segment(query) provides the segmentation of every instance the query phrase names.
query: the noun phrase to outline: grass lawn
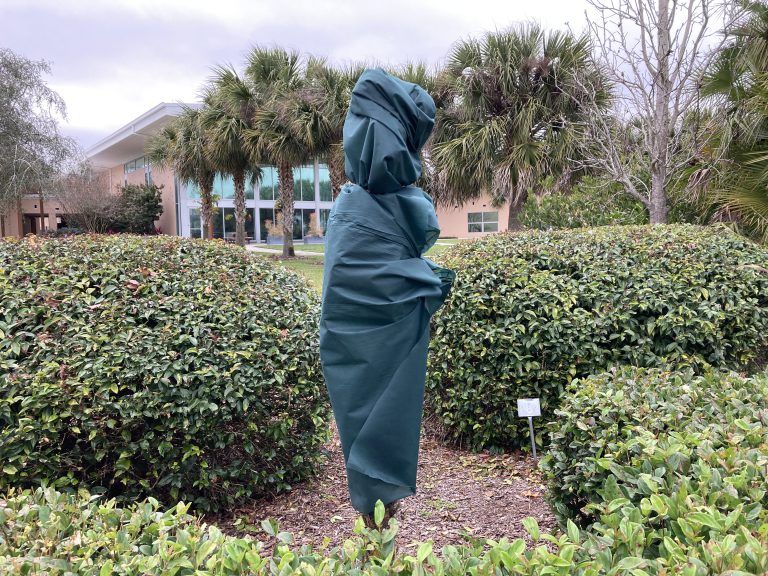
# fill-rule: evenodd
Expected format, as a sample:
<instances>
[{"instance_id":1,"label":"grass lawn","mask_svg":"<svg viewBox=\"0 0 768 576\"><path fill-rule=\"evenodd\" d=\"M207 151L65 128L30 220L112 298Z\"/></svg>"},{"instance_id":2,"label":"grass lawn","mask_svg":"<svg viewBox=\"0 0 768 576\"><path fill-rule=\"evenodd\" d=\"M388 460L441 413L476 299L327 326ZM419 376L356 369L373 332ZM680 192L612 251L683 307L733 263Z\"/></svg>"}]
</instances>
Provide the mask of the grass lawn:
<instances>
[{"instance_id":1,"label":"grass lawn","mask_svg":"<svg viewBox=\"0 0 768 576\"><path fill-rule=\"evenodd\" d=\"M433 258L451 248L455 242L449 245L441 243L443 242L439 240L440 244L436 244L425 253L424 255L429 258Z\"/></svg>"},{"instance_id":2,"label":"grass lawn","mask_svg":"<svg viewBox=\"0 0 768 576\"><path fill-rule=\"evenodd\" d=\"M324 245L306 245L298 244L294 246L296 250L315 252L318 256L297 257L293 259L283 260L277 260L283 265L305 276L313 287L320 293L322 288L323 265L324 261L321 257L324 252ZM461 240L453 239L440 239L437 244L430 249L425 255L431 259L437 256ZM275 245L269 245L260 244L259 248L266 248L278 252L282 251L282 247ZM269 255L261 254L266 257L271 258Z\"/></svg>"},{"instance_id":3,"label":"grass lawn","mask_svg":"<svg viewBox=\"0 0 768 576\"><path fill-rule=\"evenodd\" d=\"M298 257L294 259L282 260L278 261L283 265L292 270L301 274L307 278L312 286L320 293L322 289L323 265L323 259L312 257Z\"/></svg>"},{"instance_id":4,"label":"grass lawn","mask_svg":"<svg viewBox=\"0 0 768 576\"><path fill-rule=\"evenodd\" d=\"M448 249L453 245L461 241L457 239L439 239L436 244L425 255L429 257L439 254ZM296 251L311 252L319 254L324 254L325 245L319 244L311 244L307 245L301 244L295 244L294 247ZM258 244L258 248L278 252L282 252L282 245L274 245Z\"/></svg>"},{"instance_id":5,"label":"grass lawn","mask_svg":"<svg viewBox=\"0 0 768 576\"><path fill-rule=\"evenodd\" d=\"M299 243L294 244L294 248L296 251L311 252L322 254L324 251L325 246L322 244L309 244L307 245ZM282 245L277 245L257 244L258 248L263 249L271 250L277 252L282 252Z\"/></svg>"}]
</instances>

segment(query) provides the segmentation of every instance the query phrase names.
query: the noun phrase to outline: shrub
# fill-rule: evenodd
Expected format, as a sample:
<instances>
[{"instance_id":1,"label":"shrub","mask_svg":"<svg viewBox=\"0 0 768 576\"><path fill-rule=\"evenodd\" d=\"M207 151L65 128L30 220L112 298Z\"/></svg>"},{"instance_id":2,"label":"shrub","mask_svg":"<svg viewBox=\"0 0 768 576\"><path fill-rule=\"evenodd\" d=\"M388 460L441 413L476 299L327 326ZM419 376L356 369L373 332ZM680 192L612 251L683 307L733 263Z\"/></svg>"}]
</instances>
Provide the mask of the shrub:
<instances>
[{"instance_id":1,"label":"shrub","mask_svg":"<svg viewBox=\"0 0 768 576\"><path fill-rule=\"evenodd\" d=\"M141 234L153 234L155 230L155 222L163 212L162 199L162 186L142 184L143 185L125 185L119 188L112 211L109 226L113 231Z\"/></svg>"},{"instance_id":2,"label":"shrub","mask_svg":"<svg viewBox=\"0 0 768 576\"><path fill-rule=\"evenodd\" d=\"M531 194L523 206L519 218L522 225L527 228L541 230L588 227L612 225L639 225L648 223L647 211L643 205L622 193L620 185L599 181L593 178L585 178L569 194L553 192L539 198Z\"/></svg>"},{"instance_id":3,"label":"shrub","mask_svg":"<svg viewBox=\"0 0 768 576\"><path fill-rule=\"evenodd\" d=\"M654 550L645 543L654 541L663 531L649 527L639 509L614 505L614 509L628 515L620 517L615 511L595 533L582 533L571 523L563 536L541 534L533 518L523 522L535 546L528 546L523 539L494 541L478 538L463 546L445 546L439 554L429 542L400 547L411 554L393 549L398 525L394 522L386 529L366 529L359 519L353 536L338 548L316 550L291 546L291 537L271 521L261 522L273 545L271 555L258 540L227 536L215 527L203 524L190 515L184 504L162 511L152 499L122 510L114 502L95 499L82 491L78 496L61 494L51 489L13 493L0 502L0 573L10 576L44 573L50 576L100 576L108 574L126 574L148 576L240 576L247 575L304 576L312 574L374 576L387 574L463 576L467 574L571 575L624 574L678 574L695 576L713 573L764 574L768 568L768 523L751 528L744 524L744 513L728 517L729 528L716 529L710 526L722 521L712 507L701 508L690 518L688 536L663 538L663 546Z\"/></svg>"},{"instance_id":4,"label":"shrub","mask_svg":"<svg viewBox=\"0 0 768 576\"><path fill-rule=\"evenodd\" d=\"M128 500L147 495L174 502L181 498L202 509L215 509L270 491L280 491L315 471L326 432L327 404L317 349L318 296L299 276L239 249L216 243L167 237L75 236L63 239L0 242L0 489L49 482L57 487L75 486L104 487L109 494Z\"/></svg>"},{"instance_id":5,"label":"shrub","mask_svg":"<svg viewBox=\"0 0 768 576\"><path fill-rule=\"evenodd\" d=\"M672 531L685 531L685 517L679 509L690 509L694 503L713 506L726 515L741 507L747 519L763 518L766 522L768 467L768 377L744 378L735 374L711 372L698 376L689 371L679 373L631 368L622 368L572 383L552 424L551 445L541 464L548 480L550 502L562 522L571 517L584 525L595 520L602 510L601 503L623 498L637 507L650 509L656 525L678 522Z\"/></svg>"},{"instance_id":6,"label":"shrub","mask_svg":"<svg viewBox=\"0 0 768 576\"><path fill-rule=\"evenodd\" d=\"M50 229L43 232L40 236L51 237L55 237L75 235L81 234L85 233L85 230L75 227L65 227L67 226L54 229Z\"/></svg>"},{"instance_id":7,"label":"shrub","mask_svg":"<svg viewBox=\"0 0 768 576\"><path fill-rule=\"evenodd\" d=\"M521 445L528 441L526 421L515 416L515 398L541 396L544 418L550 418L568 382L616 365L716 366L740 369L762 359L768 345L768 251L723 229L688 226L656 226L652 227L609 227L587 230L501 234L453 247L441 260L459 275L446 305L434 317L427 385L427 407L445 426L452 437L476 447Z\"/></svg>"}]
</instances>

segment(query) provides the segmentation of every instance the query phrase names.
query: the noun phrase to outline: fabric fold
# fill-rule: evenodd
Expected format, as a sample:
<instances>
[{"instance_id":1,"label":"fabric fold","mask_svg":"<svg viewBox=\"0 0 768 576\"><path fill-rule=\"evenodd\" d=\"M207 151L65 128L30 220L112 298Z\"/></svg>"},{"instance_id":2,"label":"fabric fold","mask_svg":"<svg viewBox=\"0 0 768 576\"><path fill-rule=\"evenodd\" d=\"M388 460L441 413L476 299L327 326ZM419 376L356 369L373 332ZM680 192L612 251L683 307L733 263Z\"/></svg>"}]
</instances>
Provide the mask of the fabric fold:
<instances>
[{"instance_id":1,"label":"fabric fold","mask_svg":"<svg viewBox=\"0 0 768 576\"><path fill-rule=\"evenodd\" d=\"M364 72L354 89L344 131L344 146L347 174L352 182L343 188L331 212L327 226L320 338L320 350L323 370L343 448L352 505L362 513L371 513L377 500L389 503L416 493L416 475L431 315L441 306L449 292L455 274L422 257L440 235L432 198L412 183L422 174L418 150L426 142L434 122L434 104L425 90L375 69Z\"/></svg>"}]
</instances>

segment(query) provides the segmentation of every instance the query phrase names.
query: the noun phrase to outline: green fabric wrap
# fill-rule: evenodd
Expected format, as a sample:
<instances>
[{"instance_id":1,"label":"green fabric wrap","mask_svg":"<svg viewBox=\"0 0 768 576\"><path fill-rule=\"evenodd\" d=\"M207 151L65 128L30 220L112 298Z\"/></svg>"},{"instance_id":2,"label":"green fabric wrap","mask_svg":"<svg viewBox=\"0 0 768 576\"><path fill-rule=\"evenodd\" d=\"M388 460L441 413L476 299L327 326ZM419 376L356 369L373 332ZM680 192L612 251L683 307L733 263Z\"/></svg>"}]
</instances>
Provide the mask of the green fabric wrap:
<instances>
[{"instance_id":1,"label":"green fabric wrap","mask_svg":"<svg viewBox=\"0 0 768 576\"><path fill-rule=\"evenodd\" d=\"M431 98L420 86L402 81L379 70L367 70L354 88L344 130L344 146L347 174L352 183L343 188L331 212L327 225L322 313L320 325L320 352L326 381L343 448L352 504L361 513L371 513L378 499L386 504L415 493L419 441L431 315L444 303L455 275L421 256L438 239L439 229L432 199L419 188L411 185L421 174L419 153L434 125L435 106Z\"/></svg>"}]
</instances>

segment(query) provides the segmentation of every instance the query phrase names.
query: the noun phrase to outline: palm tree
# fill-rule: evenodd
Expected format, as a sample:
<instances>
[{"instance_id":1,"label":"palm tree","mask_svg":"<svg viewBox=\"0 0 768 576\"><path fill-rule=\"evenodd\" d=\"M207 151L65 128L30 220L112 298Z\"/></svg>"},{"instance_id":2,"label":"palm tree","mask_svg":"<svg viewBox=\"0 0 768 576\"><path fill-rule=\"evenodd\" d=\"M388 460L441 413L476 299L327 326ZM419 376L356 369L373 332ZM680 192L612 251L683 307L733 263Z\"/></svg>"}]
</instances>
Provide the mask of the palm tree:
<instances>
[{"instance_id":1,"label":"palm tree","mask_svg":"<svg viewBox=\"0 0 768 576\"><path fill-rule=\"evenodd\" d=\"M236 228L235 241L240 246L245 246L245 223L246 219L245 188L246 177L254 185L262 175L258 165L253 164L244 144L244 135L249 126L248 122L253 114L255 103L254 95L247 84L231 67L219 67L214 70L214 76L204 92L204 100L207 105L201 115L201 121L208 143L206 150L209 160L220 174L232 176L234 185L234 201Z\"/></svg>"},{"instance_id":2,"label":"palm tree","mask_svg":"<svg viewBox=\"0 0 768 576\"><path fill-rule=\"evenodd\" d=\"M487 192L496 206L510 201L510 228L514 228L517 213L527 197L529 190L535 190L546 176L553 176L566 188L574 177L571 160L578 153L575 136L577 124L586 121L581 115L591 90L577 89L575 79L597 79L592 67L588 37L562 32L545 33L538 25L524 25L500 32L490 32L481 38L460 41L454 47L444 70L435 83L440 102L428 165L433 170L437 200L444 203L463 203Z\"/></svg>"},{"instance_id":3,"label":"palm tree","mask_svg":"<svg viewBox=\"0 0 768 576\"><path fill-rule=\"evenodd\" d=\"M697 176L706 173L716 174L708 183L710 199L717 211L715 216L721 219L736 219L746 231L768 241L768 5L762 2L747 3L744 15L731 32L734 40L722 50L703 80L702 94L718 103L725 120L720 124L725 127L718 137L720 147L714 152L719 158L711 167L715 170L699 169Z\"/></svg>"},{"instance_id":4,"label":"palm tree","mask_svg":"<svg viewBox=\"0 0 768 576\"><path fill-rule=\"evenodd\" d=\"M425 89L433 99L437 110L444 108L450 95L447 89L447 83L439 81L440 75L440 70L431 70L422 62L409 62L403 65L387 70L392 74L404 80L418 85ZM431 160L431 151L435 136L431 136L420 152L422 166L422 173L416 184L430 195L440 197L441 192L435 179L435 172Z\"/></svg>"},{"instance_id":5,"label":"palm tree","mask_svg":"<svg viewBox=\"0 0 768 576\"><path fill-rule=\"evenodd\" d=\"M152 164L160 168L172 168L176 175L181 181L193 183L200 189L200 211L204 238L213 238L213 217L214 207L213 187L216 171L208 159L206 148L206 141L201 123L201 117L206 111L185 106L181 114L173 119L159 132L149 139L145 152Z\"/></svg>"},{"instance_id":6,"label":"palm tree","mask_svg":"<svg viewBox=\"0 0 768 576\"><path fill-rule=\"evenodd\" d=\"M297 124L304 127L306 136L317 156L324 158L328 167L334 201L346 179L344 157L342 142L343 130L353 87L366 67L362 64L353 64L346 67L331 67L323 59L311 58L307 66L307 85L303 93L305 101L304 115L296 118Z\"/></svg>"},{"instance_id":7,"label":"palm tree","mask_svg":"<svg viewBox=\"0 0 768 576\"><path fill-rule=\"evenodd\" d=\"M249 55L246 77L253 92L255 103L249 129L245 131L245 145L254 160L276 166L278 175L279 198L274 209L282 212L283 244L283 257L293 257L294 191L293 168L313 159L312 146L306 137L306 130L297 129L296 114L306 114L307 97L302 92L306 86L305 63L299 53L278 48L255 47Z\"/></svg>"}]
</instances>

